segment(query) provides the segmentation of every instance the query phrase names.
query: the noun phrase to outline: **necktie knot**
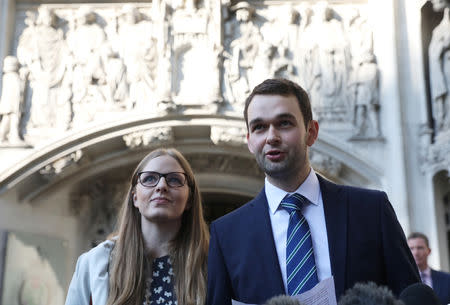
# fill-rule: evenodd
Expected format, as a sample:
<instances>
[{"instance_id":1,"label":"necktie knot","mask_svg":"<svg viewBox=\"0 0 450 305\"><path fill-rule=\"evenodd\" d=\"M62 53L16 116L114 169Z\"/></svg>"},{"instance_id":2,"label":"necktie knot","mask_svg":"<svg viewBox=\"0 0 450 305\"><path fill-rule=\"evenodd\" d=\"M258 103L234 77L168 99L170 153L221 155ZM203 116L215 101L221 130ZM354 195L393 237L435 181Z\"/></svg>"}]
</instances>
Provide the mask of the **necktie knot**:
<instances>
[{"instance_id":1,"label":"necktie knot","mask_svg":"<svg viewBox=\"0 0 450 305\"><path fill-rule=\"evenodd\" d=\"M299 211L310 201L305 197L297 193L295 193L291 195L287 195L281 202L281 206L290 214L294 211L299 210Z\"/></svg>"}]
</instances>

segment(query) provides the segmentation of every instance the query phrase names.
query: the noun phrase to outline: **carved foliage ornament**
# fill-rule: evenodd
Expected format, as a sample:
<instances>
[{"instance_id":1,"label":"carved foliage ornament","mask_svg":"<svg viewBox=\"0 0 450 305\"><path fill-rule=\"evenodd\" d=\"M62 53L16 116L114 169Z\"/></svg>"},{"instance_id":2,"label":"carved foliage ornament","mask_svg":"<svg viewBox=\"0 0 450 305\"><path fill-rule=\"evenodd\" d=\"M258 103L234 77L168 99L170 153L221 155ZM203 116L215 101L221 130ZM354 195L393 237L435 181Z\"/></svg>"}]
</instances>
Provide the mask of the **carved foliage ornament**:
<instances>
[{"instance_id":1,"label":"carved foliage ornament","mask_svg":"<svg viewBox=\"0 0 450 305\"><path fill-rule=\"evenodd\" d=\"M437 138L437 141L431 144L425 142L422 146L420 159L421 169L424 174L428 172L433 174L438 172L442 170L446 170L450 177L450 130L445 132L441 132Z\"/></svg>"},{"instance_id":2,"label":"carved foliage ornament","mask_svg":"<svg viewBox=\"0 0 450 305\"><path fill-rule=\"evenodd\" d=\"M211 139L213 143L217 145L222 144L234 145L239 146L246 144L246 134L247 132L245 128L237 127L211 126Z\"/></svg>"},{"instance_id":3,"label":"carved foliage ornament","mask_svg":"<svg viewBox=\"0 0 450 305\"><path fill-rule=\"evenodd\" d=\"M83 157L83 153L80 149L76 151L55 161L50 164L47 165L40 170L39 173L46 178L49 179L55 176L60 174L66 169L73 165L78 163L81 159Z\"/></svg>"},{"instance_id":4,"label":"carved foliage ornament","mask_svg":"<svg viewBox=\"0 0 450 305\"><path fill-rule=\"evenodd\" d=\"M163 142L168 142L173 141L173 136L174 138L173 132L171 127L161 127L157 128L154 128L142 131L134 132L123 136L123 140L125 141L126 146L132 149L142 147L144 147L155 144L159 144Z\"/></svg>"}]
</instances>

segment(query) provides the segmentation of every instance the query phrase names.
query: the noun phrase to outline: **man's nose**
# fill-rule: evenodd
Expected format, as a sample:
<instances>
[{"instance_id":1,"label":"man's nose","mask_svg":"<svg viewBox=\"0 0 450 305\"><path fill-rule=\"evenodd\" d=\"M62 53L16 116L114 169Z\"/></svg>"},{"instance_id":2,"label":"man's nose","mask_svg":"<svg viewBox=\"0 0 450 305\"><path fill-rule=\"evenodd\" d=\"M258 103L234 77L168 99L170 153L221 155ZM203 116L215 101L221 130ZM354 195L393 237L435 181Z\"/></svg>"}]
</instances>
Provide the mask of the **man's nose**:
<instances>
[{"instance_id":1,"label":"man's nose","mask_svg":"<svg viewBox=\"0 0 450 305\"><path fill-rule=\"evenodd\" d=\"M271 145L279 143L281 140L279 132L273 125L270 125L268 129L267 137L266 140L267 144L271 144Z\"/></svg>"}]
</instances>

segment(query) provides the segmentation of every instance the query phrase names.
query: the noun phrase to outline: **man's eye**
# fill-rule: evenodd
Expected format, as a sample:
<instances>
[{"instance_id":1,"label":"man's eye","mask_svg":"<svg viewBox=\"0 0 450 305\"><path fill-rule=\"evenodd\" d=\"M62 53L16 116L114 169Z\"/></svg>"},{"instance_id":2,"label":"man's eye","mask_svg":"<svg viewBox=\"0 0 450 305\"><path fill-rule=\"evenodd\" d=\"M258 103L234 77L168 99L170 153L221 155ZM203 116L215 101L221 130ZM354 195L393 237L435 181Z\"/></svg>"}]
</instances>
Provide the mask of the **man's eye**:
<instances>
[{"instance_id":1,"label":"man's eye","mask_svg":"<svg viewBox=\"0 0 450 305\"><path fill-rule=\"evenodd\" d=\"M286 127L291 126L293 125L291 121L287 120L284 120L282 121L278 124L282 127Z\"/></svg>"},{"instance_id":2,"label":"man's eye","mask_svg":"<svg viewBox=\"0 0 450 305\"><path fill-rule=\"evenodd\" d=\"M255 124L257 125L253 125L252 130L252 131L256 131L261 130L265 127L264 126L263 124Z\"/></svg>"}]
</instances>

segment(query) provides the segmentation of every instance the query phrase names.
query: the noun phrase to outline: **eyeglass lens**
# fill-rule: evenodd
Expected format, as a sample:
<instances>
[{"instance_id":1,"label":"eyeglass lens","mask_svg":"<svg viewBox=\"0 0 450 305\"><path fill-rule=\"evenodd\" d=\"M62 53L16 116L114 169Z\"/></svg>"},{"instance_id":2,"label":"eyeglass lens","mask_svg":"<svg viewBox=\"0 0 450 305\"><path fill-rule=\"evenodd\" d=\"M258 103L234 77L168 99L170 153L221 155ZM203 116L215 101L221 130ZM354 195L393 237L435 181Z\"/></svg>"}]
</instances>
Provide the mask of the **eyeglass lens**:
<instances>
[{"instance_id":1,"label":"eyeglass lens","mask_svg":"<svg viewBox=\"0 0 450 305\"><path fill-rule=\"evenodd\" d=\"M173 172L165 174L157 173L159 172L153 172L147 171L149 172L143 172L139 173L139 180L142 185L148 187L153 187L157 185L162 177L164 177L166 181L167 184L171 187L179 187L183 186L186 182L186 178L184 173L178 172Z\"/></svg>"}]
</instances>

